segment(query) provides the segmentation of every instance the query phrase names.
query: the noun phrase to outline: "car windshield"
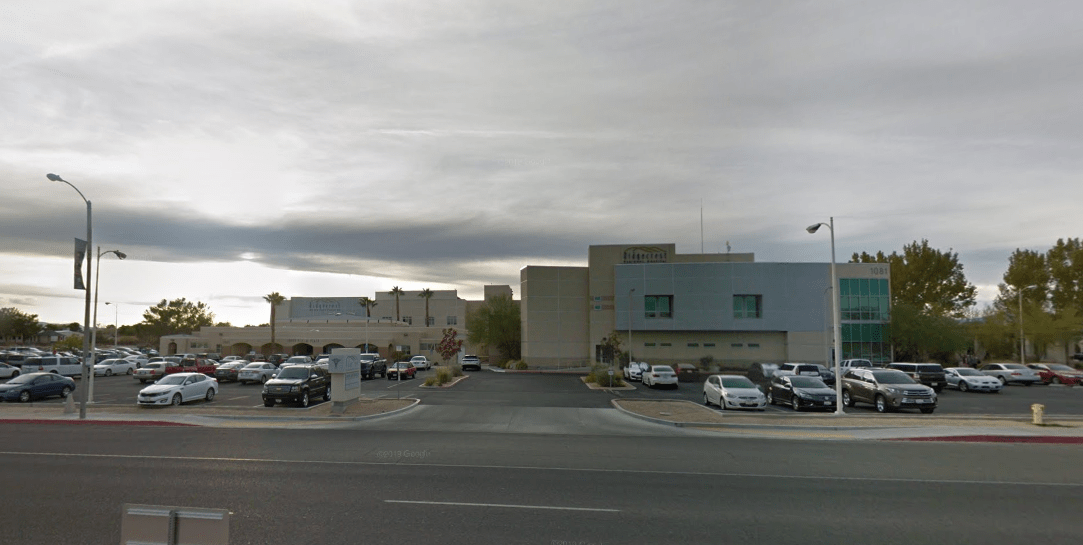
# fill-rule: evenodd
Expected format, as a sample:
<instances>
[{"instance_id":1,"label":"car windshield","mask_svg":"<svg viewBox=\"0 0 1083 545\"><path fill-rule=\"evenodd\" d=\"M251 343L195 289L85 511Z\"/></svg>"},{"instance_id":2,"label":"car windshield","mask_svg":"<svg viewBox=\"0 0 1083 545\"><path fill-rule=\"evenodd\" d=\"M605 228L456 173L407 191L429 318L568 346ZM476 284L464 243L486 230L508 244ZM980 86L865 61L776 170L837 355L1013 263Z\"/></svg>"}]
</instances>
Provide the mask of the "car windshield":
<instances>
[{"instance_id":1,"label":"car windshield","mask_svg":"<svg viewBox=\"0 0 1083 545\"><path fill-rule=\"evenodd\" d=\"M262 368L264 364L262 363L251 363L244 367L244 369L260 369Z\"/></svg>"},{"instance_id":2,"label":"car windshield","mask_svg":"<svg viewBox=\"0 0 1083 545\"><path fill-rule=\"evenodd\" d=\"M1030 369L1024 366L1025 365L1017 364L1004 364L1005 369L1022 370L1028 370Z\"/></svg>"},{"instance_id":3,"label":"car windshield","mask_svg":"<svg viewBox=\"0 0 1083 545\"><path fill-rule=\"evenodd\" d=\"M752 381L744 377L725 377L720 380L724 388L744 389L754 389L756 386Z\"/></svg>"},{"instance_id":4,"label":"car windshield","mask_svg":"<svg viewBox=\"0 0 1083 545\"><path fill-rule=\"evenodd\" d=\"M1050 370L1061 371L1075 371L1074 369L1066 365L1060 364L1050 364L1047 366Z\"/></svg>"},{"instance_id":5,"label":"car windshield","mask_svg":"<svg viewBox=\"0 0 1083 545\"><path fill-rule=\"evenodd\" d=\"M915 382L906 374L900 371L888 371L876 371L872 373L876 381L881 384L914 384Z\"/></svg>"},{"instance_id":6,"label":"car windshield","mask_svg":"<svg viewBox=\"0 0 1083 545\"><path fill-rule=\"evenodd\" d=\"M984 374L974 369L966 368L955 369L956 373L961 376L985 376Z\"/></svg>"},{"instance_id":7,"label":"car windshield","mask_svg":"<svg viewBox=\"0 0 1083 545\"><path fill-rule=\"evenodd\" d=\"M157 381L157 384L164 385L179 385L183 383L187 377L180 375L169 375Z\"/></svg>"},{"instance_id":8,"label":"car windshield","mask_svg":"<svg viewBox=\"0 0 1083 545\"><path fill-rule=\"evenodd\" d=\"M308 378L309 374L308 369L303 367L289 367L280 371L277 378L282 379L303 379Z\"/></svg>"},{"instance_id":9,"label":"car windshield","mask_svg":"<svg viewBox=\"0 0 1083 545\"><path fill-rule=\"evenodd\" d=\"M308 358L304 356L296 356L290 358L285 362L288 363L294 363L305 362Z\"/></svg>"},{"instance_id":10,"label":"car windshield","mask_svg":"<svg viewBox=\"0 0 1083 545\"><path fill-rule=\"evenodd\" d=\"M652 368L652 373L674 373L674 370L669 366L661 365L657 365Z\"/></svg>"},{"instance_id":11,"label":"car windshield","mask_svg":"<svg viewBox=\"0 0 1083 545\"><path fill-rule=\"evenodd\" d=\"M918 372L923 372L927 373L934 372L942 372L943 368L939 365L933 364L927 365L921 365L917 366Z\"/></svg>"},{"instance_id":12,"label":"car windshield","mask_svg":"<svg viewBox=\"0 0 1083 545\"><path fill-rule=\"evenodd\" d=\"M409 367L409 364L400 362L395 364L391 367L396 368L398 368L405 369Z\"/></svg>"},{"instance_id":13,"label":"car windshield","mask_svg":"<svg viewBox=\"0 0 1083 545\"><path fill-rule=\"evenodd\" d=\"M802 377L796 376L791 378L791 383L794 388L827 388L826 384L822 380L812 377Z\"/></svg>"}]
</instances>

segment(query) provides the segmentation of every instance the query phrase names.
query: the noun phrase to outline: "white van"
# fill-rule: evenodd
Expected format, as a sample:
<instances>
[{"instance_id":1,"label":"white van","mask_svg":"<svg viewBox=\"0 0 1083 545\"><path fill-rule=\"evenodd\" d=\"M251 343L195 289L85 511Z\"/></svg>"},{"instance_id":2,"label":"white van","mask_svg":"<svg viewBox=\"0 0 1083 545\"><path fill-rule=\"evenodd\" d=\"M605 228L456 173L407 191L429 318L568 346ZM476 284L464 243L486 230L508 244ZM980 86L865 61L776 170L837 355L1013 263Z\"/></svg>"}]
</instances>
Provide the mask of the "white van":
<instances>
[{"instance_id":1,"label":"white van","mask_svg":"<svg viewBox=\"0 0 1083 545\"><path fill-rule=\"evenodd\" d=\"M27 358L22 365L23 373L36 372L46 372L68 376L81 376L82 372L82 367L78 358L62 356L48 355L47 356L33 357Z\"/></svg>"}]
</instances>

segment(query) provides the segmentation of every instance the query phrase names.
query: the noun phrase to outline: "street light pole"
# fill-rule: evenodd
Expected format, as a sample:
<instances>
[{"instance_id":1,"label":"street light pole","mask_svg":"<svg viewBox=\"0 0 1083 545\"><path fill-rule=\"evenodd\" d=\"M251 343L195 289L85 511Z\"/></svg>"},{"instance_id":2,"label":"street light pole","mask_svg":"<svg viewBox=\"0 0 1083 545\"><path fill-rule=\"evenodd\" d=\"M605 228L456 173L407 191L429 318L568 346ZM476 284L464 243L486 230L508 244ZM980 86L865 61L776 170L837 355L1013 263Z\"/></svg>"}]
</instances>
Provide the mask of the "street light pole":
<instances>
[{"instance_id":1,"label":"street light pole","mask_svg":"<svg viewBox=\"0 0 1083 545\"><path fill-rule=\"evenodd\" d=\"M834 346L835 352L834 357L836 396L836 415L844 415L842 396L841 355L841 334L839 304L839 292L832 290L833 312ZM831 252L831 264L830 271L832 288L838 285L835 251L835 241L833 225L833 216L828 223L817 223L806 228L807 232L813 234L822 226L826 226L830 229Z\"/></svg>"},{"instance_id":2,"label":"street light pole","mask_svg":"<svg viewBox=\"0 0 1083 545\"><path fill-rule=\"evenodd\" d=\"M118 348L119 324L119 304L117 303L106 302L105 304L114 306L115 314L114 342L114 348Z\"/></svg>"},{"instance_id":3,"label":"street light pole","mask_svg":"<svg viewBox=\"0 0 1083 545\"><path fill-rule=\"evenodd\" d=\"M86 281L84 285L85 295L83 347L84 358L81 375L81 383L84 387L80 401L79 418L86 419L86 407L88 399L87 385L88 379L88 365L91 360L90 347L91 321L91 299L90 288L92 276L92 264L89 253L92 247L92 203L75 186L58 175L49 172L47 179L56 182L62 182L73 188L86 203L87 215L87 235L85 256L87 264Z\"/></svg>"},{"instance_id":4,"label":"street light pole","mask_svg":"<svg viewBox=\"0 0 1083 545\"><path fill-rule=\"evenodd\" d=\"M97 329L98 287L100 282L100 260L103 253L99 245L97 249L96 264L96 268L99 273L94 279L95 283L93 307L93 329L90 334L91 336L91 351L94 355L94 359L93 363L96 364L96 333ZM87 395L89 403L93 403L94 383L95 374L91 372L89 378L88 392ZM113 253L121 260L126 259L126 254L117 250L109 250L104 254Z\"/></svg>"}]
</instances>

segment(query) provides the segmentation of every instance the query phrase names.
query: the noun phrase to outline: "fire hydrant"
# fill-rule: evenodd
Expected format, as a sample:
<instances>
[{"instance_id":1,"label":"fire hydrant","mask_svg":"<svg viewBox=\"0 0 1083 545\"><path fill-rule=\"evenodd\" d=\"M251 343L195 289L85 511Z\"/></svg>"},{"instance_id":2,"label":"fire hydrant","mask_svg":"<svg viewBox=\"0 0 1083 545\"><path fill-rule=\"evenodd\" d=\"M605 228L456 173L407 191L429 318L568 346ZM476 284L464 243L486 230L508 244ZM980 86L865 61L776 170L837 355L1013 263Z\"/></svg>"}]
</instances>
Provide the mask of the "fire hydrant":
<instances>
[{"instance_id":1,"label":"fire hydrant","mask_svg":"<svg viewBox=\"0 0 1083 545\"><path fill-rule=\"evenodd\" d=\"M1045 407L1043 404L1031 404L1032 414L1032 423L1036 425L1042 425Z\"/></svg>"}]
</instances>

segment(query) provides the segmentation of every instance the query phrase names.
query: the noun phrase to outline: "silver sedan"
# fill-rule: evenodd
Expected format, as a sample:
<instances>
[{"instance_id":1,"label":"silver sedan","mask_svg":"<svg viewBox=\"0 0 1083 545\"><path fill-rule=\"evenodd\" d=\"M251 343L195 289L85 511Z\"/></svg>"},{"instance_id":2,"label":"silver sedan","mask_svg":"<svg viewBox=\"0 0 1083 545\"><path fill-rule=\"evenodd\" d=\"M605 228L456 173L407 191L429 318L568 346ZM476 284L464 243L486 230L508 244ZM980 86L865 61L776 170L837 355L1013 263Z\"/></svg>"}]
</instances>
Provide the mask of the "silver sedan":
<instances>
[{"instance_id":1,"label":"silver sedan","mask_svg":"<svg viewBox=\"0 0 1083 545\"><path fill-rule=\"evenodd\" d=\"M997 393L1001 391L1003 384L999 379L985 374L973 368L959 367L945 368L945 376L947 384L952 387L964 392L969 391L983 391Z\"/></svg>"},{"instance_id":2,"label":"silver sedan","mask_svg":"<svg viewBox=\"0 0 1083 545\"><path fill-rule=\"evenodd\" d=\"M255 362L249 364L240 370L238 376L238 380L241 384L256 383L265 383L269 380L277 375L278 369L273 363L265 362Z\"/></svg>"}]
</instances>

